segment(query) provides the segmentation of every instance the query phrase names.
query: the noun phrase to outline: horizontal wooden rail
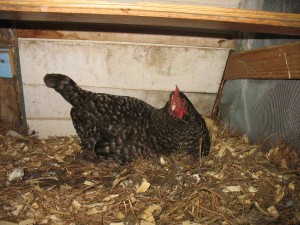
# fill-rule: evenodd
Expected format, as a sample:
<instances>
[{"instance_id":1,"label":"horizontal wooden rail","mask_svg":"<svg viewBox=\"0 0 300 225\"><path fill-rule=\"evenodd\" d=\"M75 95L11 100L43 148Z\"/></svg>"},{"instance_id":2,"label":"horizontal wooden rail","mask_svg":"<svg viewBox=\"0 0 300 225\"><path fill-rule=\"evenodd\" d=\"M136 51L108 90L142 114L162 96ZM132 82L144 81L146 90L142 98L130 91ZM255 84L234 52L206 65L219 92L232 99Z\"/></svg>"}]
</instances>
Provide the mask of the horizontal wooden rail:
<instances>
[{"instance_id":1,"label":"horizontal wooden rail","mask_svg":"<svg viewBox=\"0 0 300 225\"><path fill-rule=\"evenodd\" d=\"M254 11L239 9L209 7L185 5L173 4L147 3L115 3L92 0L87 1L81 0L27 0L0 0L0 20L46 21L75 22L103 24L136 25L140 26L159 27L178 30L195 30L204 29L224 31L233 31L254 32L293 35L300 35L300 14L277 13L258 11Z\"/></svg>"},{"instance_id":2,"label":"horizontal wooden rail","mask_svg":"<svg viewBox=\"0 0 300 225\"><path fill-rule=\"evenodd\" d=\"M295 43L278 46L265 48L243 52L238 52L230 54L227 63L225 70L224 76L224 80L241 79L300 79L300 42Z\"/></svg>"}]
</instances>

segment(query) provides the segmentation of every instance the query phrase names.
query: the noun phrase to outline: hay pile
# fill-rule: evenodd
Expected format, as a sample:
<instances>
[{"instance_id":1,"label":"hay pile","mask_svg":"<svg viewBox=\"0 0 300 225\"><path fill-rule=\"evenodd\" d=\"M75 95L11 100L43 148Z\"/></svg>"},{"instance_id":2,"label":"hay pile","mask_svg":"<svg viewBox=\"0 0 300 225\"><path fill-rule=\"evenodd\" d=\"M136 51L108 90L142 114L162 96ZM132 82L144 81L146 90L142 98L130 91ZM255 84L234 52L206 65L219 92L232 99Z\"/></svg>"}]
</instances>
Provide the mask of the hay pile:
<instances>
[{"instance_id":1,"label":"hay pile","mask_svg":"<svg viewBox=\"0 0 300 225\"><path fill-rule=\"evenodd\" d=\"M18 224L22 225L33 224L106 224L185 224L298 224L300 220L300 178L299 157L295 150L284 145L279 146L271 150L268 155L259 151L258 146L248 144L247 138L230 133L227 129L217 125L212 120L206 119L212 135L212 146L210 155L202 159L194 159L182 152L178 152L169 156L142 158L130 165L120 166L110 162L100 162L83 159L78 139L74 137L58 137L42 140L33 136L26 137L11 131L0 136L0 224Z\"/></svg>"}]
</instances>

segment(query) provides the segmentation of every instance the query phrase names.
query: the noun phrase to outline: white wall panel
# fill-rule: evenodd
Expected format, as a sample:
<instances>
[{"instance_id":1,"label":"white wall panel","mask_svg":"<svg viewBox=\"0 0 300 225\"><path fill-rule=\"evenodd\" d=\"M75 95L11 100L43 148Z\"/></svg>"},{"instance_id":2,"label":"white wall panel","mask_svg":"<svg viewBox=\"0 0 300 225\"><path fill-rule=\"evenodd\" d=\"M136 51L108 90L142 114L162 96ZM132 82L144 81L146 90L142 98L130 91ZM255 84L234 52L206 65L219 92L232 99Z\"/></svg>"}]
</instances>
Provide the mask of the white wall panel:
<instances>
[{"instance_id":1,"label":"white wall panel","mask_svg":"<svg viewBox=\"0 0 300 225\"><path fill-rule=\"evenodd\" d=\"M87 86L113 88L148 90L165 90L172 91L176 83L183 91L194 92L216 93L218 88L225 65L229 49L220 49L172 46L123 44L115 44L99 42L82 41L48 40L31 40L21 39L19 43L23 82L27 84L43 84L43 76L47 73L59 73L66 74L75 79L79 84Z\"/></svg>"},{"instance_id":2,"label":"white wall panel","mask_svg":"<svg viewBox=\"0 0 300 225\"><path fill-rule=\"evenodd\" d=\"M50 136L67 136L76 135L76 132L71 120L70 119L60 120L55 119L51 120L39 119L27 119L30 131L36 130L35 131L38 137L42 138L46 138Z\"/></svg>"},{"instance_id":3,"label":"white wall panel","mask_svg":"<svg viewBox=\"0 0 300 225\"><path fill-rule=\"evenodd\" d=\"M39 137L56 136L75 135L76 133L72 125L70 115L71 105L64 100L57 92L44 86L38 85L24 85L24 93L26 101L26 105L27 121L30 129L38 131ZM126 90L118 89L109 89L97 88L81 87L87 90L95 92L103 92L111 94L132 96L141 99L150 104L158 108L160 108L164 106L169 97L169 92L159 91ZM202 115L209 115L213 106L216 94L185 93L197 109Z\"/></svg>"},{"instance_id":4,"label":"white wall panel","mask_svg":"<svg viewBox=\"0 0 300 225\"><path fill-rule=\"evenodd\" d=\"M39 85L24 85L24 94L26 101L26 114L27 118L31 119L38 118L48 119L61 118L69 118L70 115L71 105L64 100L57 92L52 89ZM91 91L98 93L105 93L117 95L122 95L135 97L143 100L149 104L154 106L158 108L162 108L166 103L169 97L170 92L160 91L152 91L132 90L112 89L94 88L86 87L82 87L83 89ZM191 100L198 111L206 115L210 113L211 108L216 95L214 94L190 93L186 93L189 99Z\"/></svg>"},{"instance_id":5,"label":"white wall panel","mask_svg":"<svg viewBox=\"0 0 300 225\"><path fill-rule=\"evenodd\" d=\"M57 93L52 89L46 88L43 82L44 75L48 73L60 73L68 75L74 79L82 88L96 92L103 92L112 94L133 96L143 100L156 107L163 107L168 98L170 91L174 90L176 84L185 92L194 104L198 111L205 115L210 114L224 69L227 57L230 49L217 47L204 47L201 40L201 46L179 46L178 42L174 45L146 43L135 43L123 42L68 40L36 39L19 39L19 49L27 118L30 129L35 130L43 137L51 135L70 135L75 134L69 114L71 106Z\"/></svg>"}]
</instances>

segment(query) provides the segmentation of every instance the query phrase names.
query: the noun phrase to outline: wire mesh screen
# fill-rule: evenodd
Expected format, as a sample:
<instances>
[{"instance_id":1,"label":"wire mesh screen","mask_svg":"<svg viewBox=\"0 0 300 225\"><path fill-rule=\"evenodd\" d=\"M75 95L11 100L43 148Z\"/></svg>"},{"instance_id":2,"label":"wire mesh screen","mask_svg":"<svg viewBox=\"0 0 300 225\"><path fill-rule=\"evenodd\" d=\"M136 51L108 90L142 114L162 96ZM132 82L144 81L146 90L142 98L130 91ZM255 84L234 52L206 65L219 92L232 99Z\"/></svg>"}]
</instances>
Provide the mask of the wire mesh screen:
<instances>
[{"instance_id":1,"label":"wire mesh screen","mask_svg":"<svg viewBox=\"0 0 300 225\"><path fill-rule=\"evenodd\" d=\"M236 129L245 134L249 137L250 141L257 143L262 143L264 147L268 148L282 141L292 145L298 149L300 149L300 80L235 80L226 82L224 89L224 97L222 98L220 116L221 120L227 124L232 128Z\"/></svg>"},{"instance_id":2,"label":"wire mesh screen","mask_svg":"<svg viewBox=\"0 0 300 225\"><path fill-rule=\"evenodd\" d=\"M278 12L297 13L299 13L300 11L300 5L298 0L264 0L263 6L263 10L265 11Z\"/></svg>"},{"instance_id":3,"label":"wire mesh screen","mask_svg":"<svg viewBox=\"0 0 300 225\"><path fill-rule=\"evenodd\" d=\"M300 41L300 36L277 35L271 34L252 34L246 33L242 34L243 38L240 45L239 50L248 50L260 48L270 46L290 43ZM255 10L259 10L273 12L295 13L298 14L300 13L300 0L262 0L259 5L256 2L255 6L260 7L262 9L254 8Z\"/></svg>"},{"instance_id":4,"label":"wire mesh screen","mask_svg":"<svg viewBox=\"0 0 300 225\"><path fill-rule=\"evenodd\" d=\"M224 87L220 113L220 119L224 122L230 125L230 127L246 134L252 142L261 142L264 147L268 148L283 141L294 146L300 151L300 80L235 80L233 81L227 81ZM300 41L300 37L263 34L246 34L248 38L241 41L240 50L248 50L270 46ZM290 0L264 0L262 6L262 10L267 11L279 12L300 13L300 1Z\"/></svg>"}]
</instances>

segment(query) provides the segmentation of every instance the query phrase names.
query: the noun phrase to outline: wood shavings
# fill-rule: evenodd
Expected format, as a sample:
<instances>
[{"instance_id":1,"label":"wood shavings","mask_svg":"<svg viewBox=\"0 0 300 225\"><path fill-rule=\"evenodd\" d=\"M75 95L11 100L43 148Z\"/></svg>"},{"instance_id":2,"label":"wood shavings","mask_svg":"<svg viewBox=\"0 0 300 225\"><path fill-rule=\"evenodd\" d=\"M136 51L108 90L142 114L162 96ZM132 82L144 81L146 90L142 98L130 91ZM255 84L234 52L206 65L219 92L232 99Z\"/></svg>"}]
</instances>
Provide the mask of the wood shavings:
<instances>
[{"instance_id":1,"label":"wood shavings","mask_svg":"<svg viewBox=\"0 0 300 225\"><path fill-rule=\"evenodd\" d=\"M81 207L82 206L78 201L74 200L73 199L72 206L73 208L77 210L79 210Z\"/></svg>"},{"instance_id":2,"label":"wood shavings","mask_svg":"<svg viewBox=\"0 0 300 225\"><path fill-rule=\"evenodd\" d=\"M244 133L243 138L244 143L249 144L249 140L247 136L246 136Z\"/></svg>"},{"instance_id":3,"label":"wood shavings","mask_svg":"<svg viewBox=\"0 0 300 225\"><path fill-rule=\"evenodd\" d=\"M116 217L118 220L122 220L126 217L125 216L122 212L118 211L116 215Z\"/></svg>"},{"instance_id":4,"label":"wood shavings","mask_svg":"<svg viewBox=\"0 0 300 225\"><path fill-rule=\"evenodd\" d=\"M9 172L8 179L9 182L14 180L21 179L24 175L24 169L22 168L15 168L10 174Z\"/></svg>"},{"instance_id":5,"label":"wood shavings","mask_svg":"<svg viewBox=\"0 0 300 225\"><path fill-rule=\"evenodd\" d=\"M289 188L294 191L295 190L295 186L294 182L290 182L288 185Z\"/></svg>"},{"instance_id":6,"label":"wood shavings","mask_svg":"<svg viewBox=\"0 0 300 225\"><path fill-rule=\"evenodd\" d=\"M278 185L275 185L276 191L276 201L277 203L281 201L283 198L285 194L285 190L282 186Z\"/></svg>"},{"instance_id":7,"label":"wood shavings","mask_svg":"<svg viewBox=\"0 0 300 225\"><path fill-rule=\"evenodd\" d=\"M142 193L146 192L149 188L150 187L150 183L148 182L147 181L144 177L142 183L136 190L136 193Z\"/></svg>"},{"instance_id":8,"label":"wood shavings","mask_svg":"<svg viewBox=\"0 0 300 225\"><path fill-rule=\"evenodd\" d=\"M7 132L7 136L8 135L12 137L23 138L23 136L17 132L12 130L10 130Z\"/></svg>"},{"instance_id":9,"label":"wood shavings","mask_svg":"<svg viewBox=\"0 0 300 225\"><path fill-rule=\"evenodd\" d=\"M267 208L267 211L273 216L278 217L279 215L278 211L277 210L274 206L269 206L271 207Z\"/></svg>"},{"instance_id":10,"label":"wood shavings","mask_svg":"<svg viewBox=\"0 0 300 225\"><path fill-rule=\"evenodd\" d=\"M258 180L261 178L258 178L262 175L262 171L259 171L255 173L251 173L251 177Z\"/></svg>"},{"instance_id":11,"label":"wood shavings","mask_svg":"<svg viewBox=\"0 0 300 225\"><path fill-rule=\"evenodd\" d=\"M106 202L110 201L115 198L119 197L119 194L114 194L109 196L108 196L103 199L103 202Z\"/></svg>"},{"instance_id":12,"label":"wood shavings","mask_svg":"<svg viewBox=\"0 0 300 225\"><path fill-rule=\"evenodd\" d=\"M23 204L20 204L15 206L15 210L11 212L13 215L18 216L23 209Z\"/></svg>"},{"instance_id":13,"label":"wood shavings","mask_svg":"<svg viewBox=\"0 0 300 225\"><path fill-rule=\"evenodd\" d=\"M296 208L300 205L299 187L300 189L299 169L296 156L293 152L291 158L288 154L287 147L281 152L282 146L277 146L276 154L266 156L256 145L250 145L247 138L231 132L227 128L220 126L214 121L207 119L212 138L212 144L210 156L201 158L201 162L184 152L179 152L166 156L149 156L127 165L120 166L110 161L105 162L92 158L85 158L81 151L79 140L75 137L56 137L40 140L34 136L16 136L0 135L0 188L0 200L1 204L0 217L17 224L25 220L34 220L38 224L68 224L73 225L82 223L89 224L192 224L298 224L300 215ZM14 179L7 183L8 175L16 168L23 168L25 174L19 179Z\"/></svg>"},{"instance_id":14,"label":"wood shavings","mask_svg":"<svg viewBox=\"0 0 300 225\"><path fill-rule=\"evenodd\" d=\"M213 171L209 171L205 173L206 176L210 176L218 179L219 175L217 172Z\"/></svg>"},{"instance_id":15,"label":"wood shavings","mask_svg":"<svg viewBox=\"0 0 300 225\"><path fill-rule=\"evenodd\" d=\"M113 181L112 188L114 188L119 185L122 181L127 179L127 177L119 177L121 178L117 178Z\"/></svg>"},{"instance_id":16,"label":"wood shavings","mask_svg":"<svg viewBox=\"0 0 300 225\"><path fill-rule=\"evenodd\" d=\"M18 223L14 223L7 221L0 220L0 225L18 225Z\"/></svg>"},{"instance_id":17,"label":"wood shavings","mask_svg":"<svg viewBox=\"0 0 300 225\"><path fill-rule=\"evenodd\" d=\"M226 144L225 146L222 146L219 151L217 155L219 157L223 157L225 155L225 151L227 148Z\"/></svg>"},{"instance_id":18,"label":"wood shavings","mask_svg":"<svg viewBox=\"0 0 300 225\"><path fill-rule=\"evenodd\" d=\"M87 213L86 214L90 216L96 214L100 213L103 211L96 208L92 208L91 210L87 211Z\"/></svg>"},{"instance_id":19,"label":"wood shavings","mask_svg":"<svg viewBox=\"0 0 300 225\"><path fill-rule=\"evenodd\" d=\"M270 162L276 165L280 166L285 169L299 169L300 161L300 153L294 148L283 143L282 143L277 147L273 148L268 152L267 157L268 157Z\"/></svg>"},{"instance_id":20,"label":"wood shavings","mask_svg":"<svg viewBox=\"0 0 300 225\"><path fill-rule=\"evenodd\" d=\"M86 180L85 182L84 180L84 185L90 186L94 186L96 184L94 182Z\"/></svg>"},{"instance_id":21,"label":"wood shavings","mask_svg":"<svg viewBox=\"0 0 300 225\"><path fill-rule=\"evenodd\" d=\"M36 220L32 219L27 219L25 220L24 220L20 222L19 221L19 225L35 225L36 224Z\"/></svg>"},{"instance_id":22,"label":"wood shavings","mask_svg":"<svg viewBox=\"0 0 300 225\"><path fill-rule=\"evenodd\" d=\"M262 208L260 207L259 202L258 204L255 200L254 204L259 211L263 214L265 215L269 215L269 213Z\"/></svg>"},{"instance_id":23,"label":"wood shavings","mask_svg":"<svg viewBox=\"0 0 300 225\"><path fill-rule=\"evenodd\" d=\"M159 205L153 204L154 205L150 205L148 208L147 207L144 211L142 215L142 219L148 222L151 222L149 223L155 222L155 220L153 216L153 212L159 210L161 210L161 207Z\"/></svg>"},{"instance_id":24,"label":"wood shavings","mask_svg":"<svg viewBox=\"0 0 300 225\"><path fill-rule=\"evenodd\" d=\"M168 162L162 157L160 157L160 162L162 166L164 166L168 164Z\"/></svg>"},{"instance_id":25,"label":"wood shavings","mask_svg":"<svg viewBox=\"0 0 300 225\"><path fill-rule=\"evenodd\" d=\"M55 222L60 221L62 220L56 215L51 215L50 214L49 219Z\"/></svg>"},{"instance_id":26,"label":"wood shavings","mask_svg":"<svg viewBox=\"0 0 300 225\"><path fill-rule=\"evenodd\" d=\"M257 188L256 188L252 186L251 185L248 189L248 192L251 193L256 193L258 191Z\"/></svg>"},{"instance_id":27,"label":"wood shavings","mask_svg":"<svg viewBox=\"0 0 300 225\"><path fill-rule=\"evenodd\" d=\"M91 208L98 207L103 207L104 203L100 202L102 203L94 203L87 205L83 205L83 207Z\"/></svg>"},{"instance_id":28,"label":"wood shavings","mask_svg":"<svg viewBox=\"0 0 300 225\"><path fill-rule=\"evenodd\" d=\"M64 162L63 157L59 156L60 155L55 155L55 159L60 163L63 163Z\"/></svg>"},{"instance_id":29,"label":"wood shavings","mask_svg":"<svg viewBox=\"0 0 300 225\"><path fill-rule=\"evenodd\" d=\"M235 186L228 186L224 187L222 191L226 193L231 192L241 192L242 190L241 186L239 185Z\"/></svg>"}]
</instances>

